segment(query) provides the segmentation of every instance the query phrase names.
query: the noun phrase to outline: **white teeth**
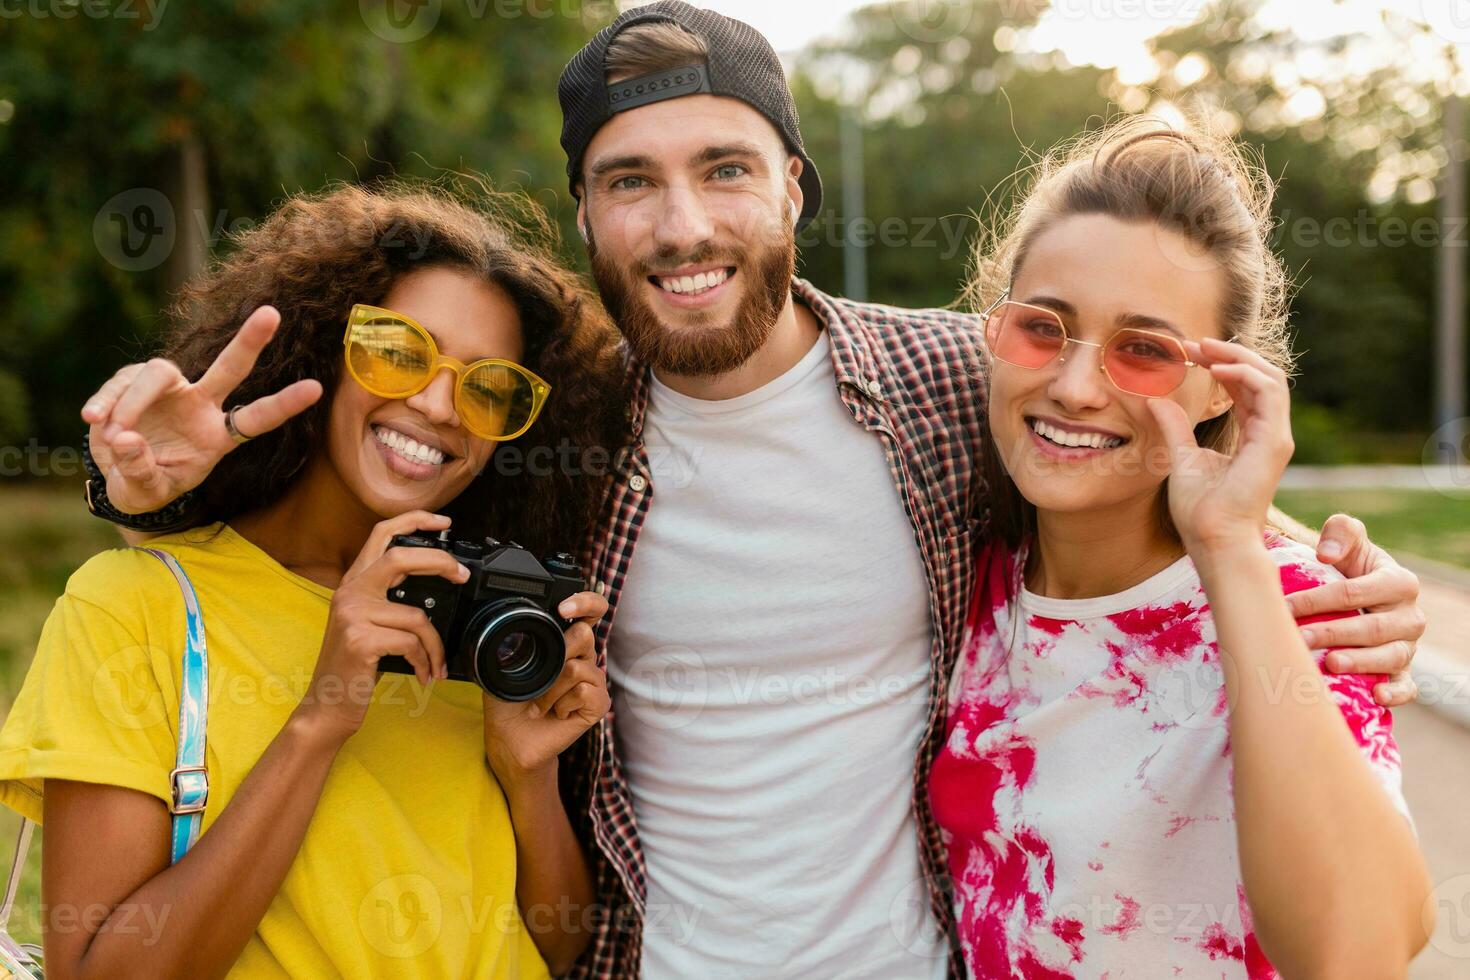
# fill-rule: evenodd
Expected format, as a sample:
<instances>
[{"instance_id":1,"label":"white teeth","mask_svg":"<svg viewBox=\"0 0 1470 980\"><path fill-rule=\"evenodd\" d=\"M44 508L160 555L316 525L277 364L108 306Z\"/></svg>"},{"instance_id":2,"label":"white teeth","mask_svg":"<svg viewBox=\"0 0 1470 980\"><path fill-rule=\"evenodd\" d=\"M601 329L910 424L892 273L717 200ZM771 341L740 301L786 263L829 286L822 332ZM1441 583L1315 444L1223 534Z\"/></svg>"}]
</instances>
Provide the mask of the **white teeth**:
<instances>
[{"instance_id":1,"label":"white teeth","mask_svg":"<svg viewBox=\"0 0 1470 980\"><path fill-rule=\"evenodd\" d=\"M420 443L408 436L393 429L379 426L372 429L376 438L402 457L412 462L433 465L443 464L446 455L440 450Z\"/></svg>"},{"instance_id":2,"label":"white teeth","mask_svg":"<svg viewBox=\"0 0 1470 980\"><path fill-rule=\"evenodd\" d=\"M671 277L658 277L658 283L665 291L681 294L702 292L720 285L728 279L728 270L722 269L693 276Z\"/></svg>"},{"instance_id":3,"label":"white teeth","mask_svg":"<svg viewBox=\"0 0 1470 980\"><path fill-rule=\"evenodd\" d=\"M1083 433L1061 430L1039 420L1032 420L1031 427L1039 435L1055 444L1070 448L1085 447L1097 449L1108 449L1115 448L1123 443L1123 438L1107 436L1100 433Z\"/></svg>"}]
</instances>

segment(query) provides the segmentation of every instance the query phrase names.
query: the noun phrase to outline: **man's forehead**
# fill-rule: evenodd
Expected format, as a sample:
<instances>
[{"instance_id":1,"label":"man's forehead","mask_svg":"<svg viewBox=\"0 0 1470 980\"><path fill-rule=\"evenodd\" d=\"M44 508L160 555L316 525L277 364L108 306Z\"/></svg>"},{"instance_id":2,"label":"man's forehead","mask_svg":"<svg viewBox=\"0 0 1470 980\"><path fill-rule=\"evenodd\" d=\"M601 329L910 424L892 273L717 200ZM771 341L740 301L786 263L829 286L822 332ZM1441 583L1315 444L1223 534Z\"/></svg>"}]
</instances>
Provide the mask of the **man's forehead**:
<instances>
[{"instance_id":1,"label":"man's forehead","mask_svg":"<svg viewBox=\"0 0 1470 980\"><path fill-rule=\"evenodd\" d=\"M763 152L784 155L789 152L777 128L762 114L741 100L724 96L701 94L662 101L616 114L601 127L588 146L584 165L589 173L601 161L614 157L642 156L665 166L681 166L694 160L700 151L710 146L753 146Z\"/></svg>"}]
</instances>

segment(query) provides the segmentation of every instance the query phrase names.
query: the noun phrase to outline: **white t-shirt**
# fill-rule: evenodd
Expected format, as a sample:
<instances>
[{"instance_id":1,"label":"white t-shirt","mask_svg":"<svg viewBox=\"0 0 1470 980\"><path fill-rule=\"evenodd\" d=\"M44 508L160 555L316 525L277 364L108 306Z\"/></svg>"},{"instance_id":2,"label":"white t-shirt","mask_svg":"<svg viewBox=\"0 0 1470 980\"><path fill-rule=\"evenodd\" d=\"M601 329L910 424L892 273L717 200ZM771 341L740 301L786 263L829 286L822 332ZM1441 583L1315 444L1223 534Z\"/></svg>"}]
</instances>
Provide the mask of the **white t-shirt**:
<instances>
[{"instance_id":1,"label":"white t-shirt","mask_svg":"<svg viewBox=\"0 0 1470 980\"><path fill-rule=\"evenodd\" d=\"M1216 977L1262 980L1276 976L1255 938L1241 880L1231 782L1227 702L1214 625L1197 572L1188 556L1123 593L1068 601L1017 590L1015 555L992 543L979 558L976 599L951 688L947 741L931 772L930 793L944 834L956 890L958 929L971 974L979 979ZM1394 804L1407 816L1390 713L1372 700L1376 675L1324 673L1326 686L1374 774ZM1268 543L1287 594L1342 577L1301 544L1274 537Z\"/></svg>"},{"instance_id":2,"label":"white t-shirt","mask_svg":"<svg viewBox=\"0 0 1470 980\"><path fill-rule=\"evenodd\" d=\"M653 379L644 426L655 493L618 603L609 643L608 665L620 748L648 873L648 902L643 937L643 976L652 980L699 978L943 978L947 948L930 912L912 807L914 764L926 720L932 634L929 594L921 557L878 437L856 422L840 399L825 331L797 365L761 388L730 400L707 401L684 396Z\"/></svg>"}]
</instances>

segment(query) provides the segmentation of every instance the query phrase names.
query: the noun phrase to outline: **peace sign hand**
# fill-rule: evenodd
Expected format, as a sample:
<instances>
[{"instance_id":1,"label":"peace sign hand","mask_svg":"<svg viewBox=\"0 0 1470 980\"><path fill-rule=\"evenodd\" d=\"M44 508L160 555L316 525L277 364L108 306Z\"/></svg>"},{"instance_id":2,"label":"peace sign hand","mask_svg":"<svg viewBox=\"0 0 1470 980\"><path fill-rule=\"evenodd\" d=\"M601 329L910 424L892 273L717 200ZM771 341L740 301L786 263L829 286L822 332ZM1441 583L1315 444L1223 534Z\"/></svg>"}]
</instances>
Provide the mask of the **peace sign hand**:
<instances>
[{"instance_id":1,"label":"peace sign hand","mask_svg":"<svg viewBox=\"0 0 1470 980\"><path fill-rule=\"evenodd\" d=\"M248 375L280 324L280 313L270 305L256 308L198 382L190 382L173 362L162 358L123 367L88 400L80 415L89 425L89 447L105 477L108 502L124 513L142 513L158 509L200 484L223 456L237 446L225 424L224 400ZM320 381L306 378L237 409L234 419L240 432L253 437L268 432L317 402L323 391Z\"/></svg>"}]
</instances>

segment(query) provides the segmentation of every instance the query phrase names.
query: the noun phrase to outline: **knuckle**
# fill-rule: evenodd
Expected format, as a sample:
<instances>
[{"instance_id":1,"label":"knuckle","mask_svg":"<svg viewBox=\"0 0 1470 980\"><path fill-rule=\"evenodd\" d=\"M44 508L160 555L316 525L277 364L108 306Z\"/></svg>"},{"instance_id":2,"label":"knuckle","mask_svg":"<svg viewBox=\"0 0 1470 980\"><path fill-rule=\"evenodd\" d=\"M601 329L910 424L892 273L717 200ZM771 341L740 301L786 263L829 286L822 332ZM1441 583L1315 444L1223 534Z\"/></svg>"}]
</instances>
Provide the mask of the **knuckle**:
<instances>
[{"instance_id":1,"label":"knuckle","mask_svg":"<svg viewBox=\"0 0 1470 980\"><path fill-rule=\"evenodd\" d=\"M1418 576L1401 566L1396 565L1389 570L1392 580L1396 582L1398 587L1410 601L1417 601L1420 591L1420 582Z\"/></svg>"},{"instance_id":2,"label":"knuckle","mask_svg":"<svg viewBox=\"0 0 1470 980\"><path fill-rule=\"evenodd\" d=\"M1423 610L1417 604L1409 609L1409 628L1412 639L1416 640L1422 637L1427 627L1427 617Z\"/></svg>"}]
</instances>

